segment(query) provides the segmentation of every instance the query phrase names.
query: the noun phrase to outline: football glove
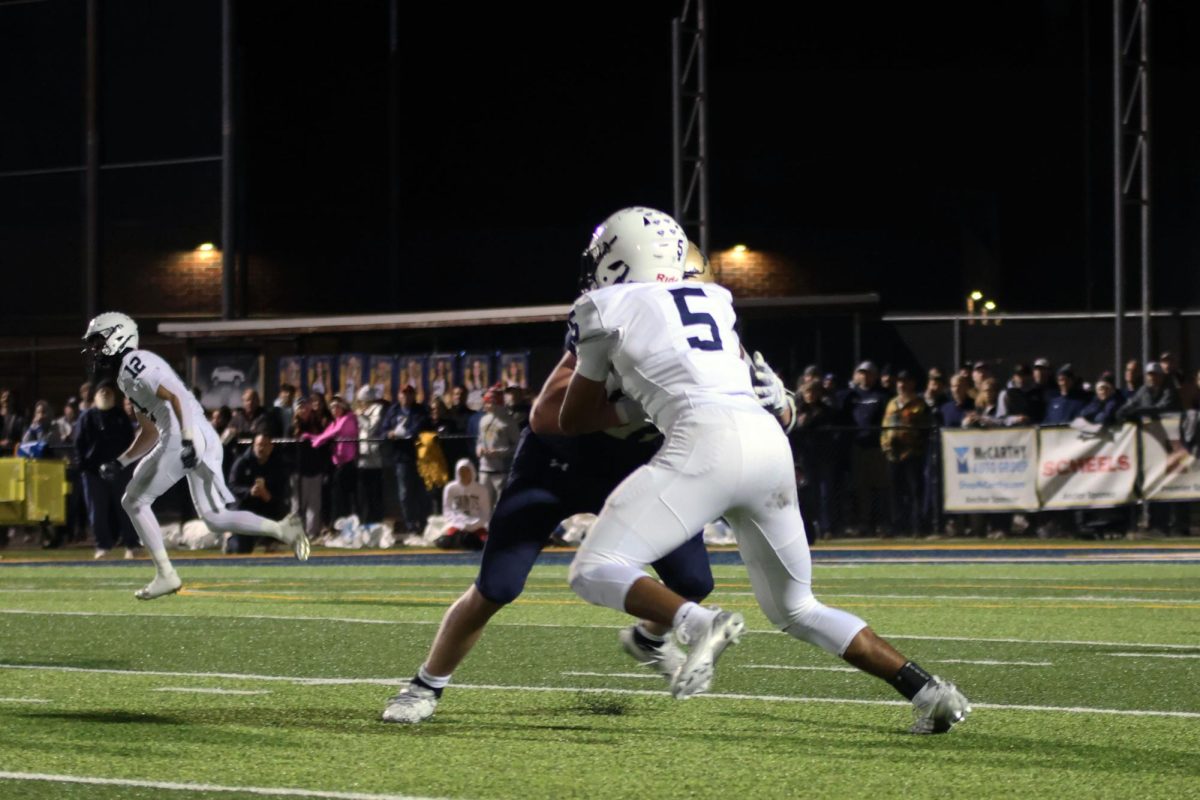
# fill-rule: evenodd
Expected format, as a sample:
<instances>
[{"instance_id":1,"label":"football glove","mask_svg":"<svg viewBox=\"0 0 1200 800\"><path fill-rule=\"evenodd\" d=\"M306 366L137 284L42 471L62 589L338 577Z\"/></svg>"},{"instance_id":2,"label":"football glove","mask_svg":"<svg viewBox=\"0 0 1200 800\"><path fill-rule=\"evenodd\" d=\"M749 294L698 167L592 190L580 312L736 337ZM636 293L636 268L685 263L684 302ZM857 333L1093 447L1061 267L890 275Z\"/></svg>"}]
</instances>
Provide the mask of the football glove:
<instances>
[{"instance_id":1,"label":"football glove","mask_svg":"<svg viewBox=\"0 0 1200 800\"><path fill-rule=\"evenodd\" d=\"M751 365L752 382L759 401L762 406L776 416L781 415L787 407L787 393L782 381L766 361L761 352L755 351Z\"/></svg>"},{"instance_id":2,"label":"football glove","mask_svg":"<svg viewBox=\"0 0 1200 800\"><path fill-rule=\"evenodd\" d=\"M197 464L197 456L193 441L189 439L183 439L180 454L182 464L185 469L193 469Z\"/></svg>"},{"instance_id":3,"label":"football glove","mask_svg":"<svg viewBox=\"0 0 1200 800\"><path fill-rule=\"evenodd\" d=\"M120 462L116 460L112 460L99 465L99 474L101 478L107 481L116 481L119 477L122 470L122 466Z\"/></svg>"}]
</instances>

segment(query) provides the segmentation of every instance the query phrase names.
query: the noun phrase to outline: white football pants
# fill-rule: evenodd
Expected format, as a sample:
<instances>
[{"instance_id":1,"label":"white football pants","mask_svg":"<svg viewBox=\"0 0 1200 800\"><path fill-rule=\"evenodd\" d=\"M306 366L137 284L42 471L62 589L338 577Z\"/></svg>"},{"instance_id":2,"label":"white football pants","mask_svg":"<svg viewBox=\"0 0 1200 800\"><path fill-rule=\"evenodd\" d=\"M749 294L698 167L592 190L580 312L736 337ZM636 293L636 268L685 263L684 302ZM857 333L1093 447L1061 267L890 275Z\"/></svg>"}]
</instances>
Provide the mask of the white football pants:
<instances>
[{"instance_id":1,"label":"white football pants","mask_svg":"<svg viewBox=\"0 0 1200 800\"><path fill-rule=\"evenodd\" d=\"M585 601L623 611L625 594L636 580L647 575L644 568L683 544L709 522L723 515L734 531L759 604L771 623L796 638L808 641L840 657L866 623L852 614L820 604L811 593L811 558L798 505L793 461L787 440L775 418L764 411L709 405L686 411L669 427L663 446L651 462L632 473L611 494L569 569L571 586Z\"/></svg>"}]
</instances>

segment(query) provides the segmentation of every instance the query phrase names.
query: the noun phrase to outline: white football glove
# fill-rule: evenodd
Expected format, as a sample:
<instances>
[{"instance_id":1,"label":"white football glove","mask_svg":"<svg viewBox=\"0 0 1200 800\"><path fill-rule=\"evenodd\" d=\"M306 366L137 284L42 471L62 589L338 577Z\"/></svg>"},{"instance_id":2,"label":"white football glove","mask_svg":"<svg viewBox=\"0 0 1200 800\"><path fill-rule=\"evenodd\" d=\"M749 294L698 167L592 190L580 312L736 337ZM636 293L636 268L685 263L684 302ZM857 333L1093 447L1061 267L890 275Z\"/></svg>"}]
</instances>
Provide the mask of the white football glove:
<instances>
[{"instance_id":1,"label":"white football glove","mask_svg":"<svg viewBox=\"0 0 1200 800\"><path fill-rule=\"evenodd\" d=\"M788 406L787 392L782 381L766 361L761 352L755 350L751 364L752 383L761 405L777 417L781 415Z\"/></svg>"}]
</instances>

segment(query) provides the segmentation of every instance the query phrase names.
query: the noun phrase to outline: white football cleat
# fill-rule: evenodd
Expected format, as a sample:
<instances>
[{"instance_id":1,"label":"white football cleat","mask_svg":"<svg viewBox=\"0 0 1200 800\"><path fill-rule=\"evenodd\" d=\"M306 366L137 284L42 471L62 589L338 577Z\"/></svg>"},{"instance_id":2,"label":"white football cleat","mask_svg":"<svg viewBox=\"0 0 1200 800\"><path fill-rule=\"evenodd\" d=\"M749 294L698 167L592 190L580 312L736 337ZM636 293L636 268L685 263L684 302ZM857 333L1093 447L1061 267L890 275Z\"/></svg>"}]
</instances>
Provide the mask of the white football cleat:
<instances>
[{"instance_id":1,"label":"white football cleat","mask_svg":"<svg viewBox=\"0 0 1200 800\"><path fill-rule=\"evenodd\" d=\"M641 665L661 674L669 679L678 671L686 659L686 655L675 643L672 637L668 637L659 648L647 648L638 643L634 634L636 625L622 629L618 636L622 649Z\"/></svg>"},{"instance_id":2,"label":"white football cleat","mask_svg":"<svg viewBox=\"0 0 1200 800\"><path fill-rule=\"evenodd\" d=\"M391 699L382 714L383 721L405 724L417 724L432 716L436 708L438 700L436 693L432 690L415 683L411 683Z\"/></svg>"},{"instance_id":3,"label":"white football cleat","mask_svg":"<svg viewBox=\"0 0 1200 800\"><path fill-rule=\"evenodd\" d=\"M947 732L956 724L964 720L972 710L968 700L953 683L934 675L912 699L914 707L914 722L910 729L911 734L938 734Z\"/></svg>"},{"instance_id":4,"label":"white football cleat","mask_svg":"<svg viewBox=\"0 0 1200 800\"><path fill-rule=\"evenodd\" d=\"M284 542L292 546L297 561L307 561L310 554L310 544L298 513L292 512L280 523Z\"/></svg>"},{"instance_id":5,"label":"white football cleat","mask_svg":"<svg viewBox=\"0 0 1200 800\"><path fill-rule=\"evenodd\" d=\"M727 647L738 642L745 625L741 613L718 611L706 630L689 643L685 661L671 679L671 694L678 699L685 699L708 690L712 681L717 660Z\"/></svg>"},{"instance_id":6,"label":"white football cleat","mask_svg":"<svg viewBox=\"0 0 1200 800\"><path fill-rule=\"evenodd\" d=\"M166 575L158 575L148 584L135 592L135 597L140 600L150 600L178 592L182 585L181 580L176 572L172 571Z\"/></svg>"},{"instance_id":7,"label":"white football cleat","mask_svg":"<svg viewBox=\"0 0 1200 800\"><path fill-rule=\"evenodd\" d=\"M110 551L109 549L97 547L94 552L93 556L94 560L99 560L104 558L109 555Z\"/></svg>"}]
</instances>

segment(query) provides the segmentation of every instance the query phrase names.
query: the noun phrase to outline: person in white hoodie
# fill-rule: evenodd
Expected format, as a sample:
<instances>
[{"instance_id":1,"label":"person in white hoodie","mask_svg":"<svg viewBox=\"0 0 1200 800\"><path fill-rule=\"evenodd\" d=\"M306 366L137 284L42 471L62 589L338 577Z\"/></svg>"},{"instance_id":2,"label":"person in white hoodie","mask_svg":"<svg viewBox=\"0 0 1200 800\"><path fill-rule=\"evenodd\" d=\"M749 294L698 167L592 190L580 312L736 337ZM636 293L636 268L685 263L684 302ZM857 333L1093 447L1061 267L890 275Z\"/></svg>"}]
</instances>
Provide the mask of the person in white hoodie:
<instances>
[{"instance_id":1,"label":"person in white hoodie","mask_svg":"<svg viewBox=\"0 0 1200 800\"><path fill-rule=\"evenodd\" d=\"M477 480L475 468L470 459L462 458L456 463L455 470L456 479L446 485L443 494L443 514L448 527L445 533L435 542L439 548L481 550L487 535L487 525L492 515L493 499L489 486Z\"/></svg>"}]
</instances>

